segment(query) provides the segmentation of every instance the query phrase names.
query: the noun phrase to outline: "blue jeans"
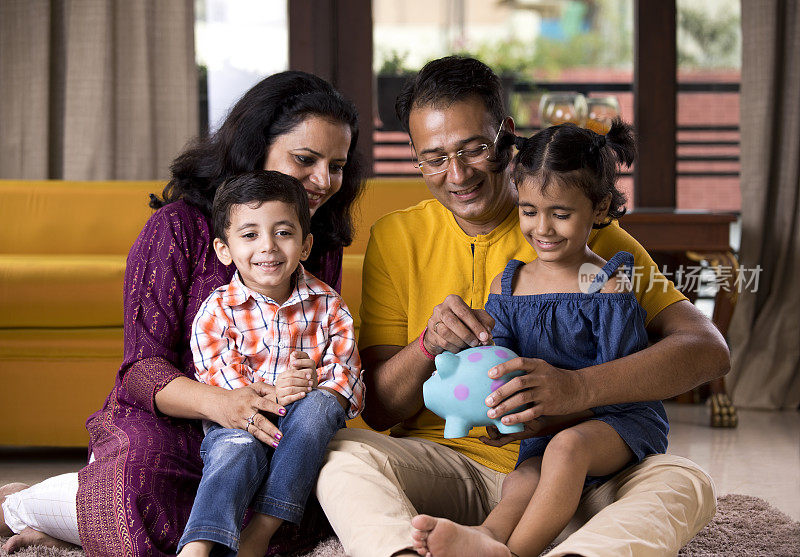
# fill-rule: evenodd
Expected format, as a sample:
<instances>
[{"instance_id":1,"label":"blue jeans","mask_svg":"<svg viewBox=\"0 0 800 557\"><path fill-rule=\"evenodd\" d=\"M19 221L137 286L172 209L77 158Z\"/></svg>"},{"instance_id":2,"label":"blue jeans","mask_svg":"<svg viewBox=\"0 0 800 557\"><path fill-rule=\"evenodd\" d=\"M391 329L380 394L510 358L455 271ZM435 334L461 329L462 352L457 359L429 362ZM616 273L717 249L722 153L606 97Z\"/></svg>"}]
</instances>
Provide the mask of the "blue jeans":
<instances>
[{"instance_id":1,"label":"blue jeans","mask_svg":"<svg viewBox=\"0 0 800 557\"><path fill-rule=\"evenodd\" d=\"M200 540L212 541L224 546L234 553L238 551L240 529L245 511L249 506L256 512L276 517L296 524L300 522L308 498L316 481L328 443L345 422L345 413L334 394L315 388L302 399L288 405L286 415L278 418L277 425L283 435L276 449L265 445L248 432L238 429L228 429L215 424L208 430L201 446L201 457L204 464L202 476L188 522L178 546L178 552L188 542ZM215 550L212 555L221 554Z\"/></svg>"}]
</instances>

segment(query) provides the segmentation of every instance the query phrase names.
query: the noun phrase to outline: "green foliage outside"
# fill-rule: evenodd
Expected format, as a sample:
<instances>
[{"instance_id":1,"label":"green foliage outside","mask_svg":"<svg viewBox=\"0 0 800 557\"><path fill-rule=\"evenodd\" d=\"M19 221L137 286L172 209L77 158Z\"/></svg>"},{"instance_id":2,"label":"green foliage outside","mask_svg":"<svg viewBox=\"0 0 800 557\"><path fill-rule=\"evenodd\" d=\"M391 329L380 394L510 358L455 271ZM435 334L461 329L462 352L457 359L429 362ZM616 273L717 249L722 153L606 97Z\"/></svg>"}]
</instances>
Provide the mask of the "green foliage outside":
<instances>
[{"instance_id":1,"label":"green foliage outside","mask_svg":"<svg viewBox=\"0 0 800 557\"><path fill-rule=\"evenodd\" d=\"M514 37L478 43L452 53L477 57L485 62L502 75L514 76L520 79L557 79L562 70L579 67L632 68L633 52L632 4L630 0L564 0L561 9L560 23L565 35L563 40L542 37L530 38ZM738 0L717 0L699 5L688 0L678 0L678 13L677 60L680 68L738 68L740 64L741 38ZM378 75L405 75L418 69L408 66L409 51L389 50L382 53Z\"/></svg>"},{"instance_id":2,"label":"green foliage outside","mask_svg":"<svg viewBox=\"0 0 800 557\"><path fill-rule=\"evenodd\" d=\"M740 68L741 48L740 15L737 9L710 17L704 10L688 6L679 6L678 15L678 37L677 58L679 67L704 68Z\"/></svg>"},{"instance_id":3,"label":"green foliage outside","mask_svg":"<svg viewBox=\"0 0 800 557\"><path fill-rule=\"evenodd\" d=\"M401 52L396 50L392 50L384 55L381 65L378 71L378 75L403 76L416 70L408 67L407 63L407 59L409 55L408 51Z\"/></svg>"},{"instance_id":4,"label":"green foliage outside","mask_svg":"<svg viewBox=\"0 0 800 557\"><path fill-rule=\"evenodd\" d=\"M593 10L588 33L575 24L575 15L587 16L587 10L578 10L573 7L585 3L578 0L568 0L562 11L562 24L567 39L557 40L543 37L527 40L512 38L477 44L458 53L478 57L499 72L524 78L541 77L556 78L562 70L579 67L632 68L633 52L632 6L628 0L595 0L591 2ZM678 1L678 22L677 52L679 67L706 68L738 68L740 63L740 17L738 7L728 10L693 7L686 2ZM739 0L719 0L716 5L724 7L730 2L732 7Z\"/></svg>"}]
</instances>

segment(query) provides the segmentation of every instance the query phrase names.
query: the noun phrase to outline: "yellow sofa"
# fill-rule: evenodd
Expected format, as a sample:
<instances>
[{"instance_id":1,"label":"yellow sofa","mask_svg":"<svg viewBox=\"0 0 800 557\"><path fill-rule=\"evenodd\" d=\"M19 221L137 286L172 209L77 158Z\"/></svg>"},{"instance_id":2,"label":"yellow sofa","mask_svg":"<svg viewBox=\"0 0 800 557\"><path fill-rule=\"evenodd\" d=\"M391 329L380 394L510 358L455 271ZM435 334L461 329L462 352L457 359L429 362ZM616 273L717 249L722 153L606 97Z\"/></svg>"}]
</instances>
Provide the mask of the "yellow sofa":
<instances>
[{"instance_id":1,"label":"yellow sofa","mask_svg":"<svg viewBox=\"0 0 800 557\"><path fill-rule=\"evenodd\" d=\"M126 254L150 213L147 194L161 191L164 182L91 182L0 180L0 391L0 446L85 446L89 438L83 426L87 416L98 409L112 386L122 355L122 287ZM422 179L376 179L367 181L366 190L356 209L356 236L353 244L345 250L343 276L343 297L357 318L361 295L361 267L371 224L384 213L412 205L431 196Z\"/></svg>"}]
</instances>

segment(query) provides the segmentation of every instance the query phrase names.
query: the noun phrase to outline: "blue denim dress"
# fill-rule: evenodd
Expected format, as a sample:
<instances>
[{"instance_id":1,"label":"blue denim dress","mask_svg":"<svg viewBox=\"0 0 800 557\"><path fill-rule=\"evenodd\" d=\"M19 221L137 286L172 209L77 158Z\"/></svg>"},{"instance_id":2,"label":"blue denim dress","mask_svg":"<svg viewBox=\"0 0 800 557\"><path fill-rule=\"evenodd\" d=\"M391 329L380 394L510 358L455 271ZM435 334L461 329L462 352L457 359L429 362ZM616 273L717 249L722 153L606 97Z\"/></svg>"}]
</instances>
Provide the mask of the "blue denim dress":
<instances>
[{"instance_id":1,"label":"blue denim dress","mask_svg":"<svg viewBox=\"0 0 800 557\"><path fill-rule=\"evenodd\" d=\"M645 312L632 292L604 293L599 292L616 269L622 266L630 278L634 258L629 252L619 252L610 259L593 281L587 293L554 293L512 296L512 283L514 275L523 262L512 259L505 268L501 280L502 294L490 294L485 308L496 321L493 333L495 343L513 350L522 357L543 359L557 368L576 370L617 359L647 347L648 339L644 324ZM591 408L595 419L610 424L634 453L632 464L640 462L646 455L664 453L667 446L668 420L661 401L648 401ZM517 465L533 456L541 456L552 435L522 440ZM604 478L589 478L587 484L597 483Z\"/></svg>"}]
</instances>

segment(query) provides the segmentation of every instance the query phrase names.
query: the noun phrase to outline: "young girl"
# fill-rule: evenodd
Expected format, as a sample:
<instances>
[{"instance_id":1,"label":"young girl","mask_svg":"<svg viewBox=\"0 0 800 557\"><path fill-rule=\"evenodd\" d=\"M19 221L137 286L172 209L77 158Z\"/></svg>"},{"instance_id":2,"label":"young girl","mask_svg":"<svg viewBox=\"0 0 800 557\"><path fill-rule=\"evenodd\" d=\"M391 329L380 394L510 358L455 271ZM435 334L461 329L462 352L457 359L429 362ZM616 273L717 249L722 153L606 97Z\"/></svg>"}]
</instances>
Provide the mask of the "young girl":
<instances>
[{"instance_id":1,"label":"young girl","mask_svg":"<svg viewBox=\"0 0 800 557\"><path fill-rule=\"evenodd\" d=\"M636 154L630 126L617 119L606 136L569 124L546 128L528 139L518 138L512 178L517 187L521 231L538 255L530 264L512 260L493 281L486 309L497 321L493 332L495 344L511 348L523 357L541 359L560 369L580 369L619 358L647 347L648 339L644 324L645 315L632 290L630 275L634 262L631 253L619 252L606 262L586 245L591 232L624 214L625 199L615 186L618 162L630 166ZM583 487L604 481L609 476L651 454L666 452L668 421L660 401L593 407L593 417L553 435L522 440L516 470L508 475L503 483L502 500L481 525L472 531L467 547L437 548L423 533L414 535L416 550L422 555L470 554L536 556L562 531L576 511Z\"/></svg>"}]
</instances>

